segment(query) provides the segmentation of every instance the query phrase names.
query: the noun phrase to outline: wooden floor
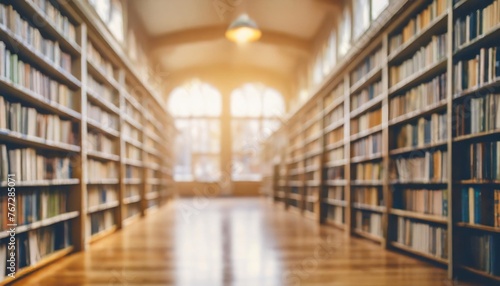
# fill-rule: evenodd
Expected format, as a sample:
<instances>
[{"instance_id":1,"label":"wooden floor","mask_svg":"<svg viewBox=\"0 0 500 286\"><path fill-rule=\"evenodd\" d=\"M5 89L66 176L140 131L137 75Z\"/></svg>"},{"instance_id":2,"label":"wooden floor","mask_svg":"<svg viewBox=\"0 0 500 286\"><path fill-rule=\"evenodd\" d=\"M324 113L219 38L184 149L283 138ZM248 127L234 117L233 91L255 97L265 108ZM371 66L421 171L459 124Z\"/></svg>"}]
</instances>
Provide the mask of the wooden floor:
<instances>
[{"instance_id":1,"label":"wooden floor","mask_svg":"<svg viewBox=\"0 0 500 286\"><path fill-rule=\"evenodd\" d=\"M278 286L283 285L340 285L344 286L381 285L471 285L447 280L445 270L407 256L384 250L379 246L366 240L356 238L348 239L343 232L330 227L319 227L312 221L291 213L279 210L263 199L186 199L178 200L154 214L129 226L123 230L93 244L88 251L65 258L29 276L13 285L58 285L201 285L205 286L220 285Z\"/></svg>"}]
</instances>

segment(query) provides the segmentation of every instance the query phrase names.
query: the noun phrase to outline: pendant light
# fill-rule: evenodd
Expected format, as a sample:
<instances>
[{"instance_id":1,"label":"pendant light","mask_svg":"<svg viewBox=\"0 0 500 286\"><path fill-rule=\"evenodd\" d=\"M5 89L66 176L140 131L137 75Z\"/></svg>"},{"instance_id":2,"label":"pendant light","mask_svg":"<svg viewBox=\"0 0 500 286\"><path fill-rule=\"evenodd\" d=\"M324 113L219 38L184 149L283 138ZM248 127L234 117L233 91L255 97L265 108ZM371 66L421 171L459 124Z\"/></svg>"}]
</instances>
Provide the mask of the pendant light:
<instances>
[{"instance_id":1,"label":"pendant light","mask_svg":"<svg viewBox=\"0 0 500 286\"><path fill-rule=\"evenodd\" d=\"M238 43L244 43L253 42L259 40L262 34L262 33L255 22L245 13L240 15L237 19L233 21L226 31L225 35L228 40Z\"/></svg>"}]
</instances>

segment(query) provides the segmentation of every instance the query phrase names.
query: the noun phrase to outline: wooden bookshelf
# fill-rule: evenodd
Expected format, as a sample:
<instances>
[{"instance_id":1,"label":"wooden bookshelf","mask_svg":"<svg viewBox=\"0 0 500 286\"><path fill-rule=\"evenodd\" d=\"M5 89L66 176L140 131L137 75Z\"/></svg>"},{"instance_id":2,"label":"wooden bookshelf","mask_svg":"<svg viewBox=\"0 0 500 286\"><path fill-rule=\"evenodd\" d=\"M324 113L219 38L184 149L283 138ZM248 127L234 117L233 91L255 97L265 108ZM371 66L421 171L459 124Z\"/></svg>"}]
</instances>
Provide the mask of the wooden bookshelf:
<instances>
[{"instance_id":1,"label":"wooden bookshelf","mask_svg":"<svg viewBox=\"0 0 500 286\"><path fill-rule=\"evenodd\" d=\"M50 55L26 38L30 33L15 34L12 23L0 23L0 56L5 58L7 49L13 62L22 61L27 69L38 76L39 82L50 83L43 86L27 86L20 78L23 73L0 74L1 103L15 103L19 110L26 110L29 129L12 129L8 126L0 126L0 148L7 167L14 168L11 162L5 160L5 152L21 153L25 165L29 165L34 154L44 160L54 160L53 172L40 167L35 173L24 169L14 169L16 176L16 196L29 196L33 200L42 200L51 206L26 221L20 221L16 229L19 241L38 241L39 234L52 235L57 232L59 241L58 246L47 247L41 258L31 261L30 257L20 258L16 275L16 280L72 252L85 250L89 244L112 233L146 212L146 208L154 208L166 203L173 192L173 153L170 149L174 142L176 134L172 119L159 98L159 91L154 90L136 71L123 50L86 1L58 2L53 12L62 14L59 22L53 21L34 0L9 1L1 6L12 5L12 17L44 19L43 23L28 22L22 27L40 31L43 38L59 48L59 58ZM42 116L52 133L39 133L31 127L34 123L32 114ZM137 182L127 180L125 171L127 166L139 168ZM124 113L126 103L140 110L137 117ZM139 137L125 136L124 125L139 131ZM4 246L8 236L3 224L0 229L0 246ZM141 156L135 157L127 152L126 146L133 146ZM3 188L9 186L5 176L0 184ZM126 212L130 204L136 213ZM0 285L13 282L6 278ZM150 112L141 112L144 104ZM21 210L27 211L24 205L18 205ZM38 191L45 196L34 197ZM0 116L8 116L2 109ZM131 83L134 91L127 90ZM6 176L8 171L0 172Z\"/></svg>"},{"instance_id":2,"label":"wooden bookshelf","mask_svg":"<svg viewBox=\"0 0 500 286\"><path fill-rule=\"evenodd\" d=\"M483 9L496 1L451 0L403 1L391 3L390 16L383 19L381 24L372 26L361 39L358 47L344 56L322 83L313 89L310 98L291 112L284 127L279 131L287 134L287 155L282 162L288 166L288 177L292 176L295 180L287 180L287 186L307 186L300 176L312 169L297 164L307 152L303 151L304 143L315 141L304 133L313 122L306 116L312 106L322 106L323 122L322 134L323 146L320 222L345 229L347 234L360 236L379 243L384 247L436 262L448 269L450 278L466 273L497 282L500 274L469 265L480 250L500 244L499 229L492 220L472 223L462 213L464 194L476 192L494 202L493 194L500 189L500 178L491 177L491 172L480 176L468 176L464 170L471 166L470 158L472 150L479 148L491 158L496 154L500 133L500 128L493 119L471 130L471 118L499 114L489 106L496 106L500 89L500 73L493 74L492 63L487 69L484 53L495 53L498 46L500 19L491 19L476 36L463 40L457 24L478 9ZM377 134L381 134L380 152L355 154L360 142ZM381 236L369 232L358 223L374 213L381 213ZM381 124L358 128L356 119L377 109L381 110ZM409 232L425 241L440 241L432 251L419 249L422 245L413 245L400 229L412 228ZM358 165L380 162L382 173L376 177L358 177ZM478 81L471 75L467 84L459 82L459 62L471 65L473 72L477 68ZM381 190L377 203L371 195L369 204L359 202L356 191L371 189ZM436 56L425 60L416 54L425 47ZM494 217L492 206L485 204L481 219ZM421 13L430 13L419 28L412 28ZM412 59L419 59L419 67L411 66L411 72L401 71ZM287 196L303 203L308 199L302 193L294 193ZM380 49L381 57L376 64L363 67ZM332 121L329 117L342 105L344 113ZM378 91L364 97L359 95L371 86ZM426 205L420 201L424 195L432 198L433 205ZM331 96L341 82L345 85L339 96ZM338 216L345 215L340 219L334 220L335 214L327 211L336 208ZM437 172L425 172L426 166L431 167ZM475 249L476 253L467 252L463 249ZM306 127L300 127L300 122L307 122ZM468 113L463 115L462 104ZM403 105L411 101L413 105Z\"/></svg>"}]
</instances>

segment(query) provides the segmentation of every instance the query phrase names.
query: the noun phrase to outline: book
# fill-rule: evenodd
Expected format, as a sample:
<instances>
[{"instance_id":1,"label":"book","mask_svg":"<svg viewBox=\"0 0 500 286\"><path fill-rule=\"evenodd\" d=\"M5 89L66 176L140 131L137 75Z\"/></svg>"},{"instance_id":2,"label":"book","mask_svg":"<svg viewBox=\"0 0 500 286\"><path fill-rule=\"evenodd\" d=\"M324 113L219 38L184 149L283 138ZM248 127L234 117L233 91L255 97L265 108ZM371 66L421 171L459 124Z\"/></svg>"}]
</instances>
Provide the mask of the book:
<instances>
[{"instance_id":1,"label":"book","mask_svg":"<svg viewBox=\"0 0 500 286\"><path fill-rule=\"evenodd\" d=\"M352 95L351 98L351 111L356 110L356 109L361 107L362 105L367 103L371 100L378 97L383 91L383 86L381 81L378 81L374 83L369 85L369 86L358 93Z\"/></svg>"},{"instance_id":2,"label":"book","mask_svg":"<svg viewBox=\"0 0 500 286\"><path fill-rule=\"evenodd\" d=\"M366 57L358 67L351 72L351 86L353 86L361 80L368 74L372 71L381 66L383 58L383 53L381 48L379 48L373 52L370 56Z\"/></svg>"},{"instance_id":3,"label":"book","mask_svg":"<svg viewBox=\"0 0 500 286\"><path fill-rule=\"evenodd\" d=\"M380 108L372 111L369 111L356 118L352 119L351 120L351 135L354 135L361 132L381 125L382 121L382 113Z\"/></svg>"},{"instance_id":4,"label":"book","mask_svg":"<svg viewBox=\"0 0 500 286\"><path fill-rule=\"evenodd\" d=\"M396 180L400 182L429 182L442 183L446 182L448 174L447 165L447 150L436 150L434 151L427 151L414 154L409 158L399 157L392 161L390 176L392 180Z\"/></svg>"},{"instance_id":5,"label":"book","mask_svg":"<svg viewBox=\"0 0 500 286\"><path fill-rule=\"evenodd\" d=\"M352 143L351 154L352 158L360 157L373 156L381 154L382 148L382 132L377 133L363 138Z\"/></svg>"},{"instance_id":6,"label":"book","mask_svg":"<svg viewBox=\"0 0 500 286\"><path fill-rule=\"evenodd\" d=\"M359 231L369 233L375 236L382 237L382 217L379 213L366 212L368 211L355 210L355 223L354 228Z\"/></svg>"},{"instance_id":7,"label":"book","mask_svg":"<svg viewBox=\"0 0 500 286\"><path fill-rule=\"evenodd\" d=\"M400 82L436 63L442 60L446 57L446 34L434 35L431 41L426 45L421 47L412 57L397 65L391 66L389 69L390 86L394 86Z\"/></svg>"},{"instance_id":8,"label":"book","mask_svg":"<svg viewBox=\"0 0 500 286\"><path fill-rule=\"evenodd\" d=\"M403 189L396 189L393 193L393 208L398 209L405 210L425 214L447 217L448 211L448 202L447 191L444 189L417 189L405 188Z\"/></svg>"},{"instance_id":9,"label":"book","mask_svg":"<svg viewBox=\"0 0 500 286\"><path fill-rule=\"evenodd\" d=\"M483 47L475 54L455 63L453 67L454 83L454 88L453 92L455 97L459 96L462 92L474 89L497 80L500 75L500 47L494 46L496 47Z\"/></svg>"},{"instance_id":10,"label":"book","mask_svg":"<svg viewBox=\"0 0 500 286\"><path fill-rule=\"evenodd\" d=\"M385 206L384 202L382 189L379 187L354 187L354 202L360 204L375 206Z\"/></svg>"},{"instance_id":11,"label":"book","mask_svg":"<svg viewBox=\"0 0 500 286\"><path fill-rule=\"evenodd\" d=\"M118 167L116 162L110 161L100 161L92 159L87 159L87 171L88 177L91 181L95 180L112 179L118 179Z\"/></svg>"},{"instance_id":12,"label":"book","mask_svg":"<svg viewBox=\"0 0 500 286\"><path fill-rule=\"evenodd\" d=\"M395 143L394 149L413 147L421 147L430 144L443 142L447 140L447 121L446 114L441 114L435 113L428 116L419 118L416 122L405 124L395 129L395 139L394 143Z\"/></svg>"},{"instance_id":13,"label":"book","mask_svg":"<svg viewBox=\"0 0 500 286\"><path fill-rule=\"evenodd\" d=\"M465 164L466 168L463 169L463 174L462 179L465 180L494 180L492 181L500 180L500 162L499 157L500 145L500 141L495 141L491 142L470 143L466 146L465 159Z\"/></svg>"},{"instance_id":14,"label":"book","mask_svg":"<svg viewBox=\"0 0 500 286\"><path fill-rule=\"evenodd\" d=\"M500 276L500 262L499 239L495 234L477 233L472 233L463 238L463 262L466 266L471 267L477 270L482 271L495 276Z\"/></svg>"},{"instance_id":15,"label":"book","mask_svg":"<svg viewBox=\"0 0 500 286\"><path fill-rule=\"evenodd\" d=\"M410 219L402 217L398 217L397 224L397 242L423 253L432 255L439 258L447 259L448 255L447 228L444 227L421 222L417 220Z\"/></svg>"},{"instance_id":16,"label":"book","mask_svg":"<svg viewBox=\"0 0 500 286\"><path fill-rule=\"evenodd\" d=\"M461 221L471 224L476 224L497 227L497 216L499 215L498 208L498 202L494 201L498 194L499 190L495 190L488 187L480 187L476 186L474 187L463 187L461 193L462 206L461 215Z\"/></svg>"}]
</instances>

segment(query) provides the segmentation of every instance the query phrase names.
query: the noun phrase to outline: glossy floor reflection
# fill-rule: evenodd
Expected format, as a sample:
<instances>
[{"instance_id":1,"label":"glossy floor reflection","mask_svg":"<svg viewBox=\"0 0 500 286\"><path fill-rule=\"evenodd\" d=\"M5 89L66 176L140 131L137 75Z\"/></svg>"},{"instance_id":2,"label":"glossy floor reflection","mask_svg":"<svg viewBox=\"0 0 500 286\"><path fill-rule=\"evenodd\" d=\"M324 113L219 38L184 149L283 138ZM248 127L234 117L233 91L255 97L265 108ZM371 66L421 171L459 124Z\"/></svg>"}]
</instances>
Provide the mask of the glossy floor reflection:
<instances>
[{"instance_id":1,"label":"glossy floor reflection","mask_svg":"<svg viewBox=\"0 0 500 286\"><path fill-rule=\"evenodd\" d=\"M14 285L187 285L201 285L205 286L220 285L250 286L311 285L455 285L446 279L446 271L418 260L396 253L382 250L378 245L362 239L347 239L343 232L329 227L319 227L312 221L276 208L265 199L188 199L178 200L154 214L129 226L121 231L93 244L88 251L76 254L59 261Z\"/></svg>"}]
</instances>

